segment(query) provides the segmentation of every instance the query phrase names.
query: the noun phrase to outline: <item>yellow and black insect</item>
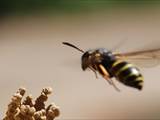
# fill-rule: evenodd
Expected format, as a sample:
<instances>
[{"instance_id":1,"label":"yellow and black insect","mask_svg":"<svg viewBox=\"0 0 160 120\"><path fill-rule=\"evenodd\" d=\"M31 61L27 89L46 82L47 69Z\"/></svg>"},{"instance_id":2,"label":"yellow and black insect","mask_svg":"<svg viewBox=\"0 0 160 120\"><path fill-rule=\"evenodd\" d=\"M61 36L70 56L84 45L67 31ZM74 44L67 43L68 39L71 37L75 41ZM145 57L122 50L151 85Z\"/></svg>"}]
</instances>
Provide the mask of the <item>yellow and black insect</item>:
<instances>
[{"instance_id":1,"label":"yellow and black insect","mask_svg":"<svg viewBox=\"0 0 160 120\"><path fill-rule=\"evenodd\" d=\"M97 70L103 77L105 79L109 82L109 84L113 85L116 90L119 91L120 91L116 86L112 80L113 77L125 85L141 90L143 86L143 77L138 68L132 64L124 60L129 59L146 61L152 59L157 60L155 59L160 59L160 49L155 49L140 51L124 53L119 53L115 54L108 50L103 48L95 49L86 51L86 52L79 48L74 45L67 42L63 42L63 44L67 45L76 49L82 52L83 54L81 60L81 66L83 70L86 70L88 68L92 70L95 74L97 78L97 72L96 74Z\"/></svg>"}]
</instances>

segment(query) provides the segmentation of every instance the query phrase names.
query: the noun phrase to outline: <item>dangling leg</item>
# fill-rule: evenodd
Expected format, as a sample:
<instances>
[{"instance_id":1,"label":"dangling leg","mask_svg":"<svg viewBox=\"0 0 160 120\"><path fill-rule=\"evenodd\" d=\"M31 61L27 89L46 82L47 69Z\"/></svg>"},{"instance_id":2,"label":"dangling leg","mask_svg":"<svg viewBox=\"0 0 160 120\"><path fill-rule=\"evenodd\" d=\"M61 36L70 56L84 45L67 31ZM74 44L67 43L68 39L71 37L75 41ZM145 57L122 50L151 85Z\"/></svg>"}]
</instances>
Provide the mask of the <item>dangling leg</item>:
<instances>
[{"instance_id":1,"label":"dangling leg","mask_svg":"<svg viewBox=\"0 0 160 120\"><path fill-rule=\"evenodd\" d=\"M89 66L89 67L95 74L96 78L98 78L97 72L96 71L93 67Z\"/></svg>"},{"instance_id":2,"label":"dangling leg","mask_svg":"<svg viewBox=\"0 0 160 120\"><path fill-rule=\"evenodd\" d=\"M112 80L108 72L107 71L104 67L103 65L100 64L99 66L100 70L102 71L100 72L106 81L107 80L109 84L112 85L117 91L120 91L120 89L114 83ZM101 72L102 72L102 73Z\"/></svg>"},{"instance_id":3,"label":"dangling leg","mask_svg":"<svg viewBox=\"0 0 160 120\"><path fill-rule=\"evenodd\" d=\"M110 81L112 86L118 91L120 92L120 90L115 84L112 79L106 81Z\"/></svg>"},{"instance_id":4,"label":"dangling leg","mask_svg":"<svg viewBox=\"0 0 160 120\"><path fill-rule=\"evenodd\" d=\"M110 77L106 75L102 76L104 77L106 81L108 81L109 84L113 86L116 90L120 92L120 89L118 88Z\"/></svg>"}]
</instances>

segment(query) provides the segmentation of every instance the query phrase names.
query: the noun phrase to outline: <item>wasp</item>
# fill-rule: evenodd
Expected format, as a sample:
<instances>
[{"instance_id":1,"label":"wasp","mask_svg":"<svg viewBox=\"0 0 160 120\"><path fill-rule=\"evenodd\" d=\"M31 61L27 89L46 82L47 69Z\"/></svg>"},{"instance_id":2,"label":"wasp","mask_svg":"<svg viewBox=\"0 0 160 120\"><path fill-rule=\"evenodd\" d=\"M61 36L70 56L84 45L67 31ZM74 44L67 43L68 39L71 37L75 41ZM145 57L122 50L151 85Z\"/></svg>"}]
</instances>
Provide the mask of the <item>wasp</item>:
<instances>
[{"instance_id":1,"label":"wasp","mask_svg":"<svg viewBox=\"0 0 160 120\"><path fill-rule=\"evenodd\" d=\"M81 58L81 66L83 71L84 71L88 68L92 70L95 74L97 78L97 72L106 80L107 80L109 84L113 86L117 91L121 91L120 90L114 83L112 79L113 78L114 78L123 84L127 86L135 88L139 90L142 90L144 81L143 77L139 69L133 64L126 60L129 59L134 60L147 61L151 59L157 60L160 59L160 48L156 49L145 50L132 52L122 53L114 53L104 48L93 49L91 50L85 51L76 46L72 44L67 42L63 42L63 44L74 48L83 53L82 57Z\"/></svg>"}]
</instances>

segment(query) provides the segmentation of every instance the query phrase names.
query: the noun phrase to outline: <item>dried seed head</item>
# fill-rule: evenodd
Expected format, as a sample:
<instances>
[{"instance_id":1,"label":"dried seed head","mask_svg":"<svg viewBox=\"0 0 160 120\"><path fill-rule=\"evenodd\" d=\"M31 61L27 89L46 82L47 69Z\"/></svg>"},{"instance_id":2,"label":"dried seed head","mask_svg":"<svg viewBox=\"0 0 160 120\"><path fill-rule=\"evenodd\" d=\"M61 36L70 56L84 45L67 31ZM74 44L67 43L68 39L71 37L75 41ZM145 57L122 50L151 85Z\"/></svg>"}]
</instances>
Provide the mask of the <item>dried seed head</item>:
<instances>
[{"instance_id":1,"label":"dried seed head","mask_svg":"<svg viewBox=\"0 0 160 120\"><path fill-rule=\"evenodd\" d=\"M24 105L30 105L28 106L33 107L34 105L33 101L32 100L32 95L28 95L23 102Z\"/></svg>"},{"instance_id":2,"label":"dried seed head","mask_svg":"<svg viewBox=\"0 0 160 120\"><path fill-rule=\"evenodd\" d=\"M26 89L24 87L20 87L18 91L16 92L19 93L20 93L23 97L26 91Z\"/></svg>"},{"instance_id":3,"label":"dried seed head","mask_svg":"<svg viewBox=\"0 0 160 120\"><path fill-rule=\"evenodd\" d=\"M35 112L34 115L35 120L45 120L46 118L46 113L45 109L42 109L42 110Z\"/></svg>"},{"instance_id":4,"label":"dried seed head","mask_svg":"<svg viewBox=\"0 0 160 120\"><path fill-rule=\"evenodd\" d=\"M46 95L51 94L53 90L52 89L51 87L47 87L42 89L42 93L44 93Z\"/></svg>"},{"instance_id":5,"label":"dried seed head","mask_svg":"<svg viewBox=\"0 0 160 120\"><path fill-rule=\"evenodd\" d=\"M60 113L59 108L58 106L57 106L53 103L49 105L46 110L47 113L46 114L48 120L52 120L56 117L58 117Z\"/></svg>"},{"instance_id":6,"label":"dried seed head","mask_svg":"<svg viewBox=\"0 0 160 120\"><path fill-rule=\"evenodd\" d=\"M24 88L19 88L19 90L12 96L11 101L8 106L8 109L6 113L6 117L2 120L54 120L55 117L59 116L60 112L59 111L59 107L58 107L53 103L48 106L46 110L44 102L46 102L48 98L48 95L52 93L52 88L48 87L43 89L40 96L35 100L35 103L33 102L32 97L31 95L27 96L24 101L22 101L22 97L23 97L26 91L26 89Z\"/></svg>"}]
</instances>

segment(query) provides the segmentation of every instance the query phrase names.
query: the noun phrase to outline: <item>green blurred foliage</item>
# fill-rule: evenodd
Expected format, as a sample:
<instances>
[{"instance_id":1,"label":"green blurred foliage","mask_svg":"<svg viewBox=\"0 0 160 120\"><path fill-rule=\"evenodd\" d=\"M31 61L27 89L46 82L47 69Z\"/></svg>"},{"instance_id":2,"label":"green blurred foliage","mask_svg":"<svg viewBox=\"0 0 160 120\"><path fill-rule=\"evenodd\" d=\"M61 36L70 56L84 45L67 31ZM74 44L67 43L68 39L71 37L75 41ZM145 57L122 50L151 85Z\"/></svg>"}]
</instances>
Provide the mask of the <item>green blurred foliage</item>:
<instances>
[{"instance_id":1,"label":"green blurred foliage","mask_svg":"<svg viewBox=\"0 0 160 120\"><path fill-rule=\"evenodd\" d=\"M14 14L22 14L31 13L36 11L40 11L39 12L44 10L53 12L70 13L85 11L102 9L106 9L112 7L125 7L138 6L142 7L147 5L147 6L159 4L160 2L160 0L0 0L0 13L1 15Z\"/></svg>"}]
</instances>

